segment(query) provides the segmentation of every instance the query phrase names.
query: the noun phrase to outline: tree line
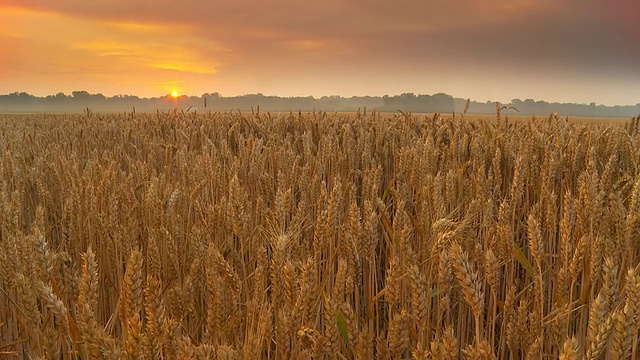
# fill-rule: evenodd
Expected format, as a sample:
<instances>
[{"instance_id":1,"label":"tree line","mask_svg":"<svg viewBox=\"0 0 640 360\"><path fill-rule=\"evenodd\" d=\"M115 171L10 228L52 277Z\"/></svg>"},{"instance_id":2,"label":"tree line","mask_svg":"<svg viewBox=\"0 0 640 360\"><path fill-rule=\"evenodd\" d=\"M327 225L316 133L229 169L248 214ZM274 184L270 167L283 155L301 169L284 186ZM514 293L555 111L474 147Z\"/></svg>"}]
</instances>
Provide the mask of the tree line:
<instances>
[{"instance_id":1,"label":"tree line","mask_svg":"<svg viewBox=\"0 0 640 360\"><path fill-rule=\"evenodd\" d=\"M259 107L261 111L281 112L296 111L305 111L350 112L364 109L391 112L401 110L405 112L442 113L462 113L468 104L467 112L474 114L495 114L497 103L489 101L485 102L469 101L442 93L432 95L405 93L399 95L343 97L339 96L307 97L284 97L253 94L225 97L216 92L204 94L200 96L181 96L175 99L169 95L159 97L143 98L132 95L119 95L108 97L101 94L92 94L86 91L75 91L68 95L63 93L41 97L22 92L16 92L0 96L0 113L53 112L78 113L89 110L93 112L151 112L178 109L185 111L250 111ZM502 104L511 108L510 113L519 113L523 115L547 115L554 112L569 116L622 117L629 117L640 114L640 103L633 105L610 106L591 104L562 103L541 101L513 99L509 104Z\"/></svg>"}]
</instances>

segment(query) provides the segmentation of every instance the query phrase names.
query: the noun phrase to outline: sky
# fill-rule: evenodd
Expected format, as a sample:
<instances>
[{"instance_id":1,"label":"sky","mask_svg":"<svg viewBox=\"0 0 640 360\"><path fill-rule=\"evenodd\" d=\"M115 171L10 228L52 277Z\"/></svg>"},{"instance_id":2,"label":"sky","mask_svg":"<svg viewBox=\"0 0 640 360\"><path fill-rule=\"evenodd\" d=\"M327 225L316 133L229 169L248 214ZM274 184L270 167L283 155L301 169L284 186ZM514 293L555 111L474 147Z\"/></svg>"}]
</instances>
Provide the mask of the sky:
<instances>
[{"instance_id":1,"label":"sky","mask_svg":"<svg viewBox=\"0 0 640 360\"><path fill-rule=\"evenodd\" d=\"M640 5L637 0L434 0L430 1L408 0L332 0L316 1L294 0L247 1L237 0L48 0L0 0L0 95L18 91L40 96L82 90L106 95L131 94L147 97L163 96L172 92L196 96L216 92L226 96L254 93L284 96L364 95L431 94L442 92L479 101L509 101L513 98L612 105L634 105L640 102Z\"/></svg>"}]
</instances>

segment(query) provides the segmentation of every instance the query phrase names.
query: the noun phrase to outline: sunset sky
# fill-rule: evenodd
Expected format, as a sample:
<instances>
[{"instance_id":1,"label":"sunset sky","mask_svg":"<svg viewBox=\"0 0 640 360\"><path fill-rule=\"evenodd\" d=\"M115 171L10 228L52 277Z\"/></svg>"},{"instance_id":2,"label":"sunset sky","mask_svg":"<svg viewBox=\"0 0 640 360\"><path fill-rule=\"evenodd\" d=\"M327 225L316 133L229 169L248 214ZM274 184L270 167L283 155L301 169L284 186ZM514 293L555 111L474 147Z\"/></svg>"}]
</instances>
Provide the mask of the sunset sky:
<instances>
[{"instance_id":1,"label":"sunset sky","mask_svg":"<svg viewBox=\"0 0 640 360\"><path fill-rule=\"evenodd\" d=\"M218 92L225 96L252 93L286 96L361 95L390 95L408 92L428 94L443 92L459 97L507 102L514 98L567 102L634 105L640 102L640 3L634 0L513 0L509 1L441 0L431 1L333 0L317 1L283 0L261 1L219 0L116 0L104 1L68 0L0 0L0 94L18 91L44 95L81 90L107 95L132 94L143 96L162 96L174 91L191 95Z\"/></svg>"}]
</instances>

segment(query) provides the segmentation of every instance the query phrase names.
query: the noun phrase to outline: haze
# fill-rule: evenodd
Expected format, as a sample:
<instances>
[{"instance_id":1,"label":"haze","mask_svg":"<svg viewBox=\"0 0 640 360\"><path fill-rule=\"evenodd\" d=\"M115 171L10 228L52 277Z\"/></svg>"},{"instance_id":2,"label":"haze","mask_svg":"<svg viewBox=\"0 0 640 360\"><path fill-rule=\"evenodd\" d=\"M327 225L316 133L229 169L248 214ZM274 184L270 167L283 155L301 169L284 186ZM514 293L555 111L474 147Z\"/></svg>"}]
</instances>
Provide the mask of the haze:
<instances>
[{"instance_id":1,"label":"haze","mask_svg":"<svg viewBox=\"0 0 640 360\"><path fill-rule=\"evenodd\" d=\"M640 103L640 3L633 1L550 1L462 1L315 1L173 1L159 0L92 2L77 0L41 1L2 0L0 8L0 94L22 91L39 96L81 90L108 95L123 94L159 96L173 92L195 95L217 91L227 96L257 92L282 96L371 95L444 92L457 97L507 102L514 98L615 105Z\"/></svg>"}]
</instances>

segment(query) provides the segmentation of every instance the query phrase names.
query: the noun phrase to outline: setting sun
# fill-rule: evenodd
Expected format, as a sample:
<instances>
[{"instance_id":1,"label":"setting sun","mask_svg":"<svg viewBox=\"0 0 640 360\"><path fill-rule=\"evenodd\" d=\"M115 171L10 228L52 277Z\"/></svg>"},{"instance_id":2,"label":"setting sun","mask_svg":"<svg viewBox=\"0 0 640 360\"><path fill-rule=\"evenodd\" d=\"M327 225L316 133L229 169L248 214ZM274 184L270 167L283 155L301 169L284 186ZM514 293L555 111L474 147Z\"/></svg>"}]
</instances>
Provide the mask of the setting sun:
<instances>
[{"instance_id":1,"label":"setting sun","mask_svg":"<svg viewBox=\"0 0 640 360\"><path fill-rule=\"evenodd\" d=\"M176 99L180 96L179 95L177 91L172 91L174 92L170 92L172 93L170 94L172 98Z\"/></svg>"}]
</instances>

